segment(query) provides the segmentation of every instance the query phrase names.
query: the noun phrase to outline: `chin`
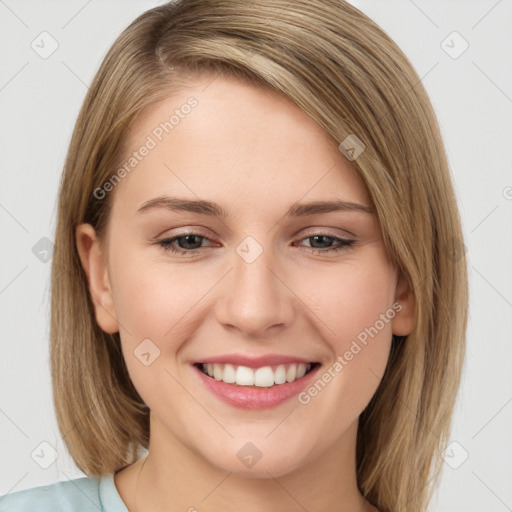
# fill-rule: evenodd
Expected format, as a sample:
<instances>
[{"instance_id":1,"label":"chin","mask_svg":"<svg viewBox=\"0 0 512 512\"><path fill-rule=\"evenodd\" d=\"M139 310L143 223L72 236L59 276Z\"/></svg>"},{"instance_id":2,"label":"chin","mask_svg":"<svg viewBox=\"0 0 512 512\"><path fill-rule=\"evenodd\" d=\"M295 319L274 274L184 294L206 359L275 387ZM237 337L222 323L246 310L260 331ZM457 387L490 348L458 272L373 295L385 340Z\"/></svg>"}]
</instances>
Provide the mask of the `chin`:
<instances>
[{"instance_id":1,"label":"chin","mask_svg":"<svg viewBox=\"0 0 512 512\"><path fill-rule=\"evenodd\" d=\"M261 441L255 440L254 442L244 440L231 440L232 446L227 446L218 453L209 452L205 458L213 465L223 470L244 478L259 479L267 479L271 477L280 477L292 472L307 464L309 459L304 449L303 443L298 442L295 448L289 443L271 443L262 436Z\"/></svg>"},{"instance_id":2,"label":"chin","mask_svg":"<svg viewBox=\"0 0 512 512\"><path fill-rule=\"evenodd\" d=\"M291 473L302 466L305 461L294 460L293 462L287 461L283 461L282 457L277 456L271 460L263 461L263 457L251 467L246 467L239 461L227 461L220 467L225 471L230 472L237 476L249 479L267 479L271 477L281 477Z\"/></svg>"}]
</instances>

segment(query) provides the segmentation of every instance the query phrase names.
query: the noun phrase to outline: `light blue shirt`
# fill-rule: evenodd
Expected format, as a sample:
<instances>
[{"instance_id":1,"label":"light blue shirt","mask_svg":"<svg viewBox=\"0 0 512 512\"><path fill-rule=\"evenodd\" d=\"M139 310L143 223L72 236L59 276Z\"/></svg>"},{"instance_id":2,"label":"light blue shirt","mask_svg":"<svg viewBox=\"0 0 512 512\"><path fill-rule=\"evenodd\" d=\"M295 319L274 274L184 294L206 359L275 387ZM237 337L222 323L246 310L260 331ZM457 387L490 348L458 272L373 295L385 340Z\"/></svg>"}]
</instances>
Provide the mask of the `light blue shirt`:
<instances>
[{"instance_id":1,"label":"light blue shirt","mask_svg":"<svg viewBox=\"0 0 512 512\"><path fill-rule=\"evenodd\" d=\"M129 512L115 487L113 474L108 474L101 477L84 477L19 491L0 496L0 512Z\"/></svg>"}]
</instances>

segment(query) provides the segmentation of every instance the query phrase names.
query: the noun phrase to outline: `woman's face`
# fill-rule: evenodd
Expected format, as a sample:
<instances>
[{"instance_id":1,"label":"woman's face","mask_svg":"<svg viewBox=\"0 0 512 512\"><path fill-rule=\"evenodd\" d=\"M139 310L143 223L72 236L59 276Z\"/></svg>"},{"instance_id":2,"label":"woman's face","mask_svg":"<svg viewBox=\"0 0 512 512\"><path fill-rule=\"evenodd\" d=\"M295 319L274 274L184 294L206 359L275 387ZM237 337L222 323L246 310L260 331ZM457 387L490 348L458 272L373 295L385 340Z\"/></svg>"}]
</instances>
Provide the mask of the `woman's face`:
<instances>
[{"instance_id":1,"label":"woman's face","mask_svg":"<svg viewBox=\"0 0 512 512\"><path fill-rule=\"evenodd\" d=\"M358 175L331 139L314 121L282 95L228 78L218 77L211 81L191 82L187 88L151 108L139 118L128 140L125 171L95 194L115 194L103 247L86 224L78 229L78 241L84 263L88 270L98 323L106 332L120 332L124 357L134 385L151 411L151 447L180 446L223 470L258 476L277 476L309 464L320 457L353 449L358 417L376 391L387 364L393 332L404 336L412 327L406 288L387 259L376 215L371 211L369 195ZM84 259L85 247L93 248Z\"/></svg>"}]
</instances>

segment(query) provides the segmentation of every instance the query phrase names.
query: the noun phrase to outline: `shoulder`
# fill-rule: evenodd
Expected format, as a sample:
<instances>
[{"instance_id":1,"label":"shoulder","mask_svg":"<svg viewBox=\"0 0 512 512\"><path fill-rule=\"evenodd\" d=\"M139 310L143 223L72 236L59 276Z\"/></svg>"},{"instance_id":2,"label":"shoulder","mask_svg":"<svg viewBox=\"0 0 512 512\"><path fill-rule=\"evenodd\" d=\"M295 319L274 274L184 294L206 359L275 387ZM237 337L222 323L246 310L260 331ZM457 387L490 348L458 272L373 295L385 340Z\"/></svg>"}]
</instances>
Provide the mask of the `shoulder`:
<instances>
[{"instance_id":1,"label":"shoulder","mask_svg":"<svg viewBox=\"0 0 512 512\"><path fill-rule=\"evenodd\" d=\"M81 478L58 482L49 485L32 488L7 494L0 497L0 512L63 512L102 511L99 498L99 485L100 479L95 477L83 477Z\"/></svg>"}]
</instances>

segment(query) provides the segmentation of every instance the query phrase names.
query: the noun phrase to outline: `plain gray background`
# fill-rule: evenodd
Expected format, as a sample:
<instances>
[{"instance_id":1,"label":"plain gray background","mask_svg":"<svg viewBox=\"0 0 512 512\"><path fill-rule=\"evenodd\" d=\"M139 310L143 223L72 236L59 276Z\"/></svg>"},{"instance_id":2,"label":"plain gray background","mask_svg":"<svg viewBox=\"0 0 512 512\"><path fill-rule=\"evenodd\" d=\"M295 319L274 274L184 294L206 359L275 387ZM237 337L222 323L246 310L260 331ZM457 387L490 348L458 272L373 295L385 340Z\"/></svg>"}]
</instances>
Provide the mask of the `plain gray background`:
<instances>
[{"instance_id":1,"label":"plain gray background","mask_svg":"<svg viewBox=\"0 0 512 512\"><path fill-rule=\"evenodd\" d=\"M462 216L470 267L470 319L468 329L468 354L441 485L430 510L445 512L499 512L512 510L512 164L512 6L511 0L352 0L353 4L374 19L400 46L412 62L427 89L438 116L449 157ZM49 276L58 183L71 133L89 83L113 40L140 13L163 2L86 0L36 2L0 0L0 43L2 48L0 82L0 136L1 152L0 223L1 227L0 280L1 348L0 367L0 494L82 476L67 452L57 428L51 397L48 353L49 311Z\"/></svg>"}]
</instances>

